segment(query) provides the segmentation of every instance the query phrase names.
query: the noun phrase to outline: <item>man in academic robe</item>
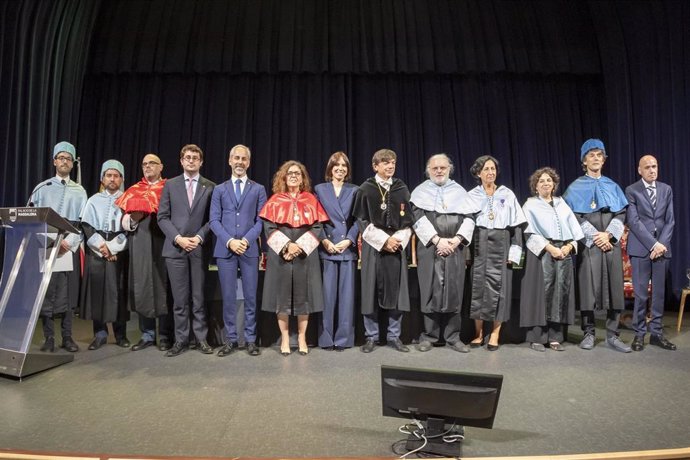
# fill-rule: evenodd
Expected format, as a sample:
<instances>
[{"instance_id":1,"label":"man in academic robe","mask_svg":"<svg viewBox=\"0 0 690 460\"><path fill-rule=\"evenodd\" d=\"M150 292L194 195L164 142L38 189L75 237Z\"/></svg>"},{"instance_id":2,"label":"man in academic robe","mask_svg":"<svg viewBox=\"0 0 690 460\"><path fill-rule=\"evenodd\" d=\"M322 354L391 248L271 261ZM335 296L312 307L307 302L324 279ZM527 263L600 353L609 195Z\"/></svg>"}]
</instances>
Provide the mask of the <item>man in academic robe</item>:
<instances>
[{"instance_id":1,"label":"man in academic robe","mask_svg":"<svg viewBox=\"0 0 690 460\"><path fill-rule=\"evenodd\" d=\"M460 340L461 314L463 299L466 264L464 248L470 244L475 226L474 216L481 210L462 186L450 178L454 166L446 154L438 154L430 157L426 167L427 180L414 189L410 198L415 222L413 228L417 237L417 271L420 289L421 310L424 315L424 331L420 337L417 349L423 352L431 350L433 346L440 346L447 344L454 350L465 353L470 351L470 347Z\"/></svg>"},{"instance_id":2,"label":"man in academic robe","mask_svg":"<svg viewBox=\"0 0 690 460\"><path fill-rule=\"evenodd\" d=\"M86 256L80 301L80 312L83 319L92 320L94 337L88 348L93 351L106 344L108 336L107 323L111 323L117 346L128 348L130 344L126 336L126 323L129 318L127 307L127 237L121 225L122 211L116 204L116 200L123 194L124 167L118 160L107 160L101 167L101 181L102 191L90 197L85 207L81 218L86 246Z\"/></svg>"},{"instance_id":3,"label":"man in academic robe","mask_svg":"<svg viewBox=\"0 0 690 460\"><path fill-rule=\"evenodd\" d=\"M635 298L633 317L633 326L635 337L631 346L633 351L642 351L644 347L645 333L650 332L650 345L655 345L667 350L676 350L676 346L663 336L662 321L664 310L666 276L671 255L671 240L674 228L673 193L670 186L657 180L658 172L658 163L653 155L645 155L640 159L638 169L641 180L627 187L625 193L629 204L626 217L629 233L627 243L627 251L632 267L632 275ZM649 281L652 285L651 318L647 324L646 314L649 297Z\"/></svg>"},{"instance_id":4,"label":"man in academic robe","mask_svg":"<svg viewBox=\"0 0 690 460\"><path fill-rule=\"evenodd\" d=\"M137 313L139 320L139 328L142 334L140 340L131 347L132 351L139 351L156 344L157 336L159 349L164 352L170 349L174 340L173 320L166 265L162 253L165 237L158 224L157 215L161 196L166 179L162 178L163 163L157 155L149 152L142 160L143 178L124 192L115 203L123 210L122 227L127 231L129 252L137 257L129 257L128 282L128 299L129 309ZM158 319L158 335L156 329L156 319Z\"/></svg>"},{"instance_id":5,"label":"man in academic robe","mask_svg":"<svg viewBox=\"0 0 690 460\"><path fill-rule=\"evenodd\" d=\"M603 142L598 139L589 139L581 146L581 160L585 174L570 184L563 197L580 223L585 239L578 251L577 274L581 327L585 335L579 345L581 349L590 350L595 346L595 311L603 311L607 313L606 326L607 344L616 350L627 353L632 350L619 338L619 318L624 306L622 258L621 254L620 239L623 234L625 214L628 202L621 188L611 179L601 174L607 157Z\"/></svg>"},{"instance_id":6,"label":"man in academic robe","mask_svg":"<svg viewBox=\"0 0 690 460\"><path fill-rule=\"evenodd\" d=\"M159 225L166 237L162 254L165 259L173 298L173 309L175 329L175 342L165 355L169 357L178 356L188 348L190 336L190 314L192 323L192 329L197 341L197 349L203 354L212 354L213 350L206 341L208 331L204 301L204 285L209 256L207 249L210 245L209 212L214 183L200 175L199 171L203 163L203 151L193 143L181 147L180 160L184 173L169 180L164 185L157 217Z\"/></svg>"},{"instance_id":7,"label":"man in academic robe","mask_svg":"<svg viewBox=\"0 0 690 460\"><path fill-rule=\"evenodd\" d=\"M227 356L238 349L238 333L236 325L237 307L237 280L241 279L244 302L244 339L248 355L259 356L260 350L256 343L256 332L257 312L256 297L258 282L259 238L263 225L258 215L267 199L265 188L248 178L247 173L251 160L251 152L245 145L237 145L230 150L228 163L232 171L231 179L214 188L212 195L209 226L217 238L213 254L217 263L223 303L223 316L225 332L225 342L216 355L222 357Z\"/></svg>"},{"instance_id":8,"label":"man in academic robe","mask_svg":"<svg viewBox=\"0 0 690 460\"><path fill-rule=\"evenodd\" d=\"M45 296L40 314L42 321L45 340L41 347L41 351L55 351L54 317L61 317L62 348L72 352L77 352L79 348L72 338L72 327L73 309L78 305L79 288L81 276L79 250L82 239L81 234L69 234L63 239L58 253L59 257L71 258L71 269L64 271L53 271ZM49 207L76 227L80 227L79 218L87 201L87 196L83 187L69 178L76 159L76 149L71 143L62 141L54 146L53 153L53 161L56 171L56 176L38 184L34 189L29 199L29 206Z\"/></svg>"},{"instance_id":9,"label":"man in academic robe","mask_svg":"<svg viewBox=\"0 0 690 460\"><path fill-rule=\"evenodd\" d=\"M370 353L375 349L379 334L378 315L381 310L388 312L387 342L389 346L401 352L408 352L409 348L400 341L401 325L403 312L410 311L408 284L408 270L405 250L410 240L413 218L409 202L410 192L402 180L394 178L397 156L391 149L383 149L376 152L372 159L372 166L376 174L362 184L356 196L353 213L358 220L358 225L362 233L361 306L365 326L366 342L361 348L362 353Z\"/></svg>"}]
</instances>

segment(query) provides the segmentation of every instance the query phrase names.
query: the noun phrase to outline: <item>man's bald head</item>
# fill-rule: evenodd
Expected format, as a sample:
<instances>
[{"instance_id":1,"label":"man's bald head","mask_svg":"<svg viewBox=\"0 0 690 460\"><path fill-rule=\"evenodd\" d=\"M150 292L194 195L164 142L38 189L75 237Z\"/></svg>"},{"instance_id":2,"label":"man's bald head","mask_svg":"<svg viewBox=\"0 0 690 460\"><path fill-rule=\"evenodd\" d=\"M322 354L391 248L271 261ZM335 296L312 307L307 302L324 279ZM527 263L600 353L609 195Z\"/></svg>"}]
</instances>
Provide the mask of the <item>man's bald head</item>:
<instances>
[{"instance_id":1,"label":"man's bald head","mask_svg":"<svg viewBox=\"0 0 690 460\"><path fill-rule=\"evenodd\" d=\"M651 183L657 180L658 174L658 165L657 161L655 157L651 155L645 155L639 159L638 172L644 181L648 183Z\"/></svg>"},{"instance_id":2,"label":"man's bald head","mask_svg":"<svg viewBox=\"0 0 690 460\"><path fill-rule=\"evenodd\" d=\"M142 160L142 169L145 179L150 182L155 182L161 179L161 174L163 169L163 165L161 160L156 154L152 153L148 153Z\"/></svg>"}]
</instances>

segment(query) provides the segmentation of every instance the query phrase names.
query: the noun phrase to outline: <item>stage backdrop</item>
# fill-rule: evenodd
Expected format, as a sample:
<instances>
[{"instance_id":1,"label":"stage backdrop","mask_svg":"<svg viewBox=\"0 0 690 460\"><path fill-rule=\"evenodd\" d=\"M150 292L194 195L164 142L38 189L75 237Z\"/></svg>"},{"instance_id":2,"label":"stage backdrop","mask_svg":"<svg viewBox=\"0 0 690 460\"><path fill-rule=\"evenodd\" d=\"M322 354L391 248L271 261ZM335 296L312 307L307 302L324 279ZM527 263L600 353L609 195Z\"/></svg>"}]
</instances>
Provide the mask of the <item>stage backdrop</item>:
<instances>
[{"instance_id":1,"label":"stage backdrop","mask_svg":"<svg viewBox=\"0 0 690 460\"><path fill-rule=\"evenodd\" d=\"M500 182L512 187L523 201L527 196L527 176L539 166L552 165L560 171L564 186L580 174L579 147L587 137L602 137L609 155L606 173L624 187L636 179L637 159L647 151L658 155L661 177L675 188L677 222L672 271L676 290L685 282L685 267L690 264L688 200L686 189L690 136L690 5L683 1L365 0L104 1L90 0L25 0L0 2L0 110L4 111L0 129L2 206L24 203L35 183L52 173L51 146L60 139L74 141L82 161L83 182L90 193L96 191L101 161L118 157L125 165L128 185L139 177L141 156L154 151L164 159L166 176L179 175L178 149L185 143L198 143L207 154L202 173L218 183L228 177L227 150L236 143L248 144L253 153L252 177L265 185L282 161L293 158L305 162L315 182L321 181L328 155L342 148L351 156L355 183L371 175L370 157L377 148L388 147L399 153L398 174L412 187L421 181L425 159L432 153L447 152L456 162L456 178L468 188L474 184L467 170L476 156L489 153L501 160Z\"/></svg>"}]
</instances>

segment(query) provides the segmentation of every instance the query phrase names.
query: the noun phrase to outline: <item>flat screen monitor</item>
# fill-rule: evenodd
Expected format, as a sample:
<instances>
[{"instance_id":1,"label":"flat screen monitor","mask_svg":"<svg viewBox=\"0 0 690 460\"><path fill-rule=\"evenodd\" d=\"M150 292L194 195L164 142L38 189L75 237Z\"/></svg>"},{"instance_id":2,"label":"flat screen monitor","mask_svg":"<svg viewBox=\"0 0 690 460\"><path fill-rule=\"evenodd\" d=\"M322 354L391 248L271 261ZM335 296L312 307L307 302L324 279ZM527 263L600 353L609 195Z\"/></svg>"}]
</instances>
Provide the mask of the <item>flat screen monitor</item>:
<instances>
[{"instance_id":1,"label":"flat screen monitor","mask_svg":"<svg viewBox=\"0 0 690 460\"><path fill-rule=\"evenodd\" d=\"M388 366L382 365L381 370L382 400L383 415L425 421L425 438L433 438L437 444L449 424L458 427L457 432L464 432L462 426L492 428L496 412L503 380L503 376L499 375ZM408 447L417 445L417 442L408 443ZM447 454L453 452L445 450L441 453Z\"/></svg>"}]
</instances>

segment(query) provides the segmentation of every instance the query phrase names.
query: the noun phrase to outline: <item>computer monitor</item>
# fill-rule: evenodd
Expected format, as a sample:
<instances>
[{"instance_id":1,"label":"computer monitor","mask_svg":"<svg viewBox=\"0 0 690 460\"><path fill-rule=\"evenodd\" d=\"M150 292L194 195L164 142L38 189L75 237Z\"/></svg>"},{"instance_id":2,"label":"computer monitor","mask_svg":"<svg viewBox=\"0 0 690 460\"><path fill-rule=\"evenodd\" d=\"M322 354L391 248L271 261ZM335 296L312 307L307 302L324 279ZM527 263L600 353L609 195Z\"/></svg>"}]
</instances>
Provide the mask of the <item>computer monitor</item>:
<instances>
[{"instance_id":1,"label":"computer monitor","mask_svg":"<svg viewBox=\"0 0 690 460\"><path fill-rule=\"evenodd\" d=\"M447 456L459 456L460 446L457 442L450 444L443 441L443 434L449 430L448 426L456 426L458 430L452 430L457 434L464 434L463 425L492 429L503 380L503 375L471 373L453 371L398 367L382 365L381 369L382 407L384 416L407 418L425 422L423 439L413 434L408 438L407 449L412 450L424 445L422 451Z\"/></svg>"}]
</instances>

